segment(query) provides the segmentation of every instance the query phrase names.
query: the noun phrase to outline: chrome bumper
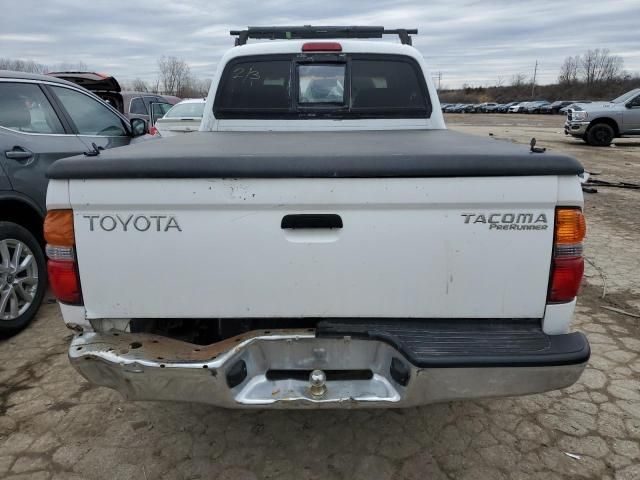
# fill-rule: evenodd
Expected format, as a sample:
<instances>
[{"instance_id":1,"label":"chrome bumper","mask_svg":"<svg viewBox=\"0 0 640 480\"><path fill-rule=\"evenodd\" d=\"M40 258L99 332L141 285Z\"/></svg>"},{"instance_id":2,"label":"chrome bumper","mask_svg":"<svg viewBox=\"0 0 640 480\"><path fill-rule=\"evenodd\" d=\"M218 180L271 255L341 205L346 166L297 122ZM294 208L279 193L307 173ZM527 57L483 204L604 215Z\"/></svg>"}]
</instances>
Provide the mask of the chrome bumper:
<instances>
[{"instance_id":1,"label":"chrome bumper","mask_svg":"<svg viewBox=\"0 0 640 480\"><path fill-rule=\"evenodd\" d=\"M566 121L564 127L564 131L566 135L569 135L582 137L586 132L590 123L591 122L585 121Z\"/></svg>"},{"instance_id":2,"label":"chrome bumper","mask_svg":"<svg viewBox=\"0 0 640 480\"><path fill-rule=\"evenodd\" d=\"M69 350L70 363L90 382L115 389L129 400L159 400L200 402L230 408L308 408L405 407L461 399L529 394L567 387L577 381L587 363L549 366L431 368L419 368L413 365L394 347L379 340L344 338L317 338L312 330L256 331L209 346L199 346L151 334L105 333L83 333L75 336ZM287 378L286 371L308 372L316 369L328 371L370 371L370 378L346 379L338 375L333 379L328 375L324 395L313 395L308 379L295 375ZM400 378L391 363L406 368ZM286 372L274 378L268 372Z\"/></svg>"}]
</instances>

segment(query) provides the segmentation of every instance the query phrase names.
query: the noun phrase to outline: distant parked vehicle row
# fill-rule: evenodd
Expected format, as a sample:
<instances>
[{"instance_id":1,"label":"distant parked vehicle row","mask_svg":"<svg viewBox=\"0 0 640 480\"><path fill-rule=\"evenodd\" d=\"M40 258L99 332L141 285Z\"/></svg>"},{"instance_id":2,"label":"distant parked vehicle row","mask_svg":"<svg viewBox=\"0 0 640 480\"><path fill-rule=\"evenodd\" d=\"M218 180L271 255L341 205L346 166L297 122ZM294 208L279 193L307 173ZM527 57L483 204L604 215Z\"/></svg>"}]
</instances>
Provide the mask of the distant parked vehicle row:
<instances>
[{"instance_id":1,"label":"distant parked vehicle row","mask_svg":"<svg viewBox=\"0 0 640 480\"><path fill-rule=\"evenodd\" d=\"M582 100L560 100L552 102L545 100L536 100L534 101L514 101L502 104L491 102L485 102L480 104L446 103L441 104L442 111L446 113L516 113L539 114L565 114L570 107L577 104L590 103L590 101Z\"/></svg>"}]
</instances>

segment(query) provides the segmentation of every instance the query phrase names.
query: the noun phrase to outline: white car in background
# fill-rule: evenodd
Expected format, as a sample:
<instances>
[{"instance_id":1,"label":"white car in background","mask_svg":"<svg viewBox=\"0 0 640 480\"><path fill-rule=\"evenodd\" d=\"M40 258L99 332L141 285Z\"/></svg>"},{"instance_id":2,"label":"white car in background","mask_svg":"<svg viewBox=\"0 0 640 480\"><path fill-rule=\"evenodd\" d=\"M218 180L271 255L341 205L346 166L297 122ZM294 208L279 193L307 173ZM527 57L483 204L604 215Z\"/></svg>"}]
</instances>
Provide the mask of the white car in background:
<instances>
[{"instance_id":1,"label":"white car in background","mask_svg":"<svg viewBox=\"0 0 640 480\"><path fill-rule=\"evenodd\" d=\"M186 99L173 106L163 117L158 119L155 123L155 128L162 137L168 137L191 132L198 130L203 116L204 108L206 99Z\"/></svg>"},{"instance_id":2,"label":"white car in background","mask_svg":"<svg viewBox=\"0 0 640 480\"><path fill-rule=\"evenodd\" d=\"M508 108L508 113L525 113L526 109L530 102L522 102L512 106Z\"/></svg>"}]
</instances>

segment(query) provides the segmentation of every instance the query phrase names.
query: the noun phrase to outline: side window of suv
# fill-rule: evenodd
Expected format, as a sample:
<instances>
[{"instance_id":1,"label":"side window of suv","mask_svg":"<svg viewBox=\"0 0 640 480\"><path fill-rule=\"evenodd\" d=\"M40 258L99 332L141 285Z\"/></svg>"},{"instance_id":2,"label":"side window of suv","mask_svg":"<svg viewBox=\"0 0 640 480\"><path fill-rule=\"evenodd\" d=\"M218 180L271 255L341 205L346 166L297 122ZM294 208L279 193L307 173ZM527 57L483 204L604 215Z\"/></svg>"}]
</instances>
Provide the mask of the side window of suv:
<instances>
[{"instance_id":1,"label":"side window of suv","mask_svg":"<svg viewBox=\"0 0 640 480\"><path fill-rule=\"evenodd\" d=\"M637 96L629 102L629 105L634 108L640 107L640 95Z\"/></svg>"},{"instance_id":2,"label":"side window of suv","mask_svg":"<svg viewBox=\"0 0 640 480\"><path fill-rule=\"evenodd\" d=\"M10 83L0 82L0 126L21 132L45 134L64 134L65 132L61 123L51 105L38 85L30 83Z\"/></svg>"},{"instance_id":3,"label":"side window of suv","mask_svg":"<svg viewBox=\"0 0 640 480\"><path fill-rule=\"evenodd\" d=\"M131 100L130 109L130 114L134 114L147 115L147 111L143 100L140 96Z\"/></svg>"},{"instance_id":4,"label":"side window of suv","mask_svg":"<svg viewBox=\"0 0 640 480\"><path fill-rule=\"evenodd\" d=\"M79 134L84 135L109 136L129 136L121 119L104 105L89 96L69 88L51 87L71 118L77 129Z\"/></svg>"}]
</instances>

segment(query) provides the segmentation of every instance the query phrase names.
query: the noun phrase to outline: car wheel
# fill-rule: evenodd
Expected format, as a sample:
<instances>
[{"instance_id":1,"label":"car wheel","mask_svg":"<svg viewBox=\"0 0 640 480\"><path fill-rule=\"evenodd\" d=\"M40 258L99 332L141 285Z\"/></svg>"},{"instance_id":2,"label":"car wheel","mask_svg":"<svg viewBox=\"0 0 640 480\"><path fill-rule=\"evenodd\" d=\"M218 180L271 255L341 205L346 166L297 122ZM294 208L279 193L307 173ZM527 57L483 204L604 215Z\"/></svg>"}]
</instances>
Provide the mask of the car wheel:
<instances>
[{"instance_id":1,"label":"car wheel","mask_svg":"<svg viewBox=\"0 0 640 480\"><path fill-rule=\"evenodd\" d=\"M47 284L46 264L44 254L38 241L30 231L17 224L9 222L0 222L0 334L14 333L27 326L36 314L45 295Z\"/></svg>"},{"instance_id":2,"label":"car wheel","mask_svg":"<svg viewBox=\"0 0 640 480\"><path fill-rule=\"evenodd\" d=\"M590 127L586 134L587 144L594 146L609 146L613 140L615 133L612 127L607 124L603 123L599 123Z\"/></svg>"}]
</instances>

